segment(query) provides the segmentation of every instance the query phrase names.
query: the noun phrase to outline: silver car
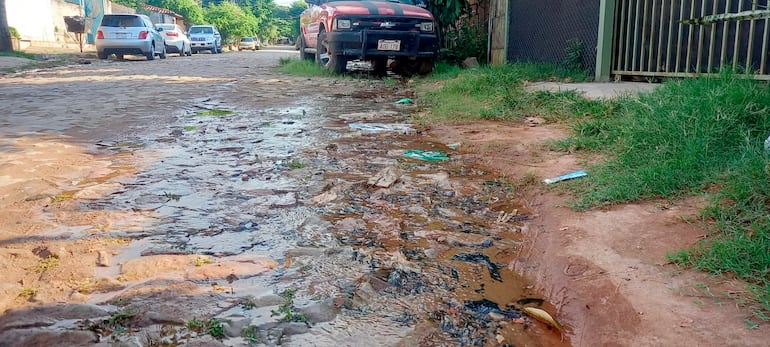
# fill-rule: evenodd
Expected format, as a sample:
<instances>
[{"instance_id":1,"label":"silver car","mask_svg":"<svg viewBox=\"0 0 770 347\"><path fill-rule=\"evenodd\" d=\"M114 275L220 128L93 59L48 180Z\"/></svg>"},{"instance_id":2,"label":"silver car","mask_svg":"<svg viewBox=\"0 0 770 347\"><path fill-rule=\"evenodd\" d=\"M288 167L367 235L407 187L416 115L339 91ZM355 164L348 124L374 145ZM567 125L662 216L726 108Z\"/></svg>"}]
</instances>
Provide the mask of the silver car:
<instances>
[{"instance_id":1,"label":"silver car","mask_svg":"<svg viewBox=\"0 0 770 347\"><path fill-rule=\"evenodd\" d=\"M188 30L188 36L191 42L192 49L192 53L196 53L207 50L214 54L218 53L222 53L222 47L221 36L215 25L193 25Z\"/></svg>"},{"instance_id":2,"label":"silver car","mask_svg":"<svg viewBox=\"0 0 770 347\"><path fill-rule=\"evenodd\" d=\"M153 25L150 19L146 15L132 14L108 14L103 17L97 33L95 43L99 59L106 59L110 54L115 54L118 59L123 59L124 55L142 55L146 56L147 60L154 60L156 54L162 59L166 59L166 47L163 38Z\"/></svg>"},{"instance_id":3,"label":"silver car","mask_svg":"<svg viewBox=\"0 0 770 347\"><path fill-rule=\"evenodd\" d=\"M156 28L161 34L165 38L165 42L167 53L177 53L181 56L190 56L192 53L190 40L178 24L157 24Z\"/></svg>"}]
</instances>

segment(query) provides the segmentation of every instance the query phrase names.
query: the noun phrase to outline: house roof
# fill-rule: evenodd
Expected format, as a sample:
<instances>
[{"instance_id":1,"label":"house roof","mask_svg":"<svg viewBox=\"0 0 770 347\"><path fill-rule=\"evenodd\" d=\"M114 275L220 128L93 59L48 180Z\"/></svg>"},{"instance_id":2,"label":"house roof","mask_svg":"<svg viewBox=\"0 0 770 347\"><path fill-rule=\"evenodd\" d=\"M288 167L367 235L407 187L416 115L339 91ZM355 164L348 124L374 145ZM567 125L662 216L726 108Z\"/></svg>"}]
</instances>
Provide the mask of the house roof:
<instances>
[{"instance_id":1,"label":"house roof","mask_svg":"<svg viewBox=\"0 0 770 347\"><path fill-rule=\"evenodd\" d=\"M172 11L168 9L158 7L150 5L145 5L142 7L146 10L163 14L167 14L178 18L184 18L183 16Z\"/></svg>"}]
</instances>

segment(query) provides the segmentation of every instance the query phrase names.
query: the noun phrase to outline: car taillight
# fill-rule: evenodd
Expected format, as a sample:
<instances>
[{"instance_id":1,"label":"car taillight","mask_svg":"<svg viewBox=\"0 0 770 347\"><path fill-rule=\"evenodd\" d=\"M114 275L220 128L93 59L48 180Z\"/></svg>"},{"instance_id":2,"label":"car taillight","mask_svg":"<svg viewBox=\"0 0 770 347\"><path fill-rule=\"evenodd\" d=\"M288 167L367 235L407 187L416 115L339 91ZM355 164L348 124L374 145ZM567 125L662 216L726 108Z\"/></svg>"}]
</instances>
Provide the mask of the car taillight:
<instances>
[{"instance_id":1,"label":"car taillight","mask_svg":"<svg viewBox=\"0 0 770 347\"><path fill-rule=\"evenodd\" d=\"M141 31L139 34L138 38L141 39L146 39L149 33L149 31L144 30L146 31Z\"/></svg>"},{"instance_id":2,"label":"car taillight","mask_svg":"<svg viewBox=\"0 0 770 347\"><path fill-rule=\"evenodd\" d=\"M102 31L100 30L97 31L97 37L95 38L100 39L104 39L104 35Z\"/></svg>"},{"instance_id":3,"label":"car taillight","mask_svg":"<svg viewBox=\"0 0 770 347\"><path fill-rule=\"evenodd\" d=\"M167 32L166 34L167 36L178 37L178 33L174 32Z\"/></svg>"}]
</instances>

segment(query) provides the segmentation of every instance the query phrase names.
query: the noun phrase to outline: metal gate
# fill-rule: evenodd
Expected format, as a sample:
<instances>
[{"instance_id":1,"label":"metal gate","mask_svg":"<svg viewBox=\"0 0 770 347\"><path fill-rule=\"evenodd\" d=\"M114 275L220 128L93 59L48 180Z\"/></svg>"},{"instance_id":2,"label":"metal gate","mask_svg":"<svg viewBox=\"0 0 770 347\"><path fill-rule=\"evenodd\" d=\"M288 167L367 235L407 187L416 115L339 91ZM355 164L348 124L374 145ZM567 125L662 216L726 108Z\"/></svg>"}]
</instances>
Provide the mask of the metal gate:
<instances>
[{"instance_id":1,"label":"metal gate","mask_svg":"<svg viewBox=\"0 0 770 347\"><path fill-rule=\"evenodd\" d=\"M613 42L612 73L617 80L625 76L668 77L690 77L702 74L715 73L727 68L744 73L751 74L753 78L770 80L770 68L768 64L768 39L770 35L770 13L767 0L616 0Z\"/></svg>"}]
</instances>

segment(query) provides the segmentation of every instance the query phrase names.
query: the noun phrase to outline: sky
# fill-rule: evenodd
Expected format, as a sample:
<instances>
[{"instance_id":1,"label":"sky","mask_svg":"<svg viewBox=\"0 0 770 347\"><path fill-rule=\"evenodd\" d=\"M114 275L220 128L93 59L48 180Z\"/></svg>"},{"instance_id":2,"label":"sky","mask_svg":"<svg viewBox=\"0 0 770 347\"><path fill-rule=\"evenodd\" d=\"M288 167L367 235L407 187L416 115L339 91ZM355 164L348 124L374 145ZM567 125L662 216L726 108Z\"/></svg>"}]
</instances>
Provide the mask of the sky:
<instances>
[{"instance_id":1,"label":"sky","mask_svg":"<svg viewBox=\"0 0 770 347\"><path fill-rule=\"evenodd\" d=\"M291 4L296 0L274 0L274 4L275 3L278 5L287 6L291 6Z\"/></svg>"}]
</instances>

